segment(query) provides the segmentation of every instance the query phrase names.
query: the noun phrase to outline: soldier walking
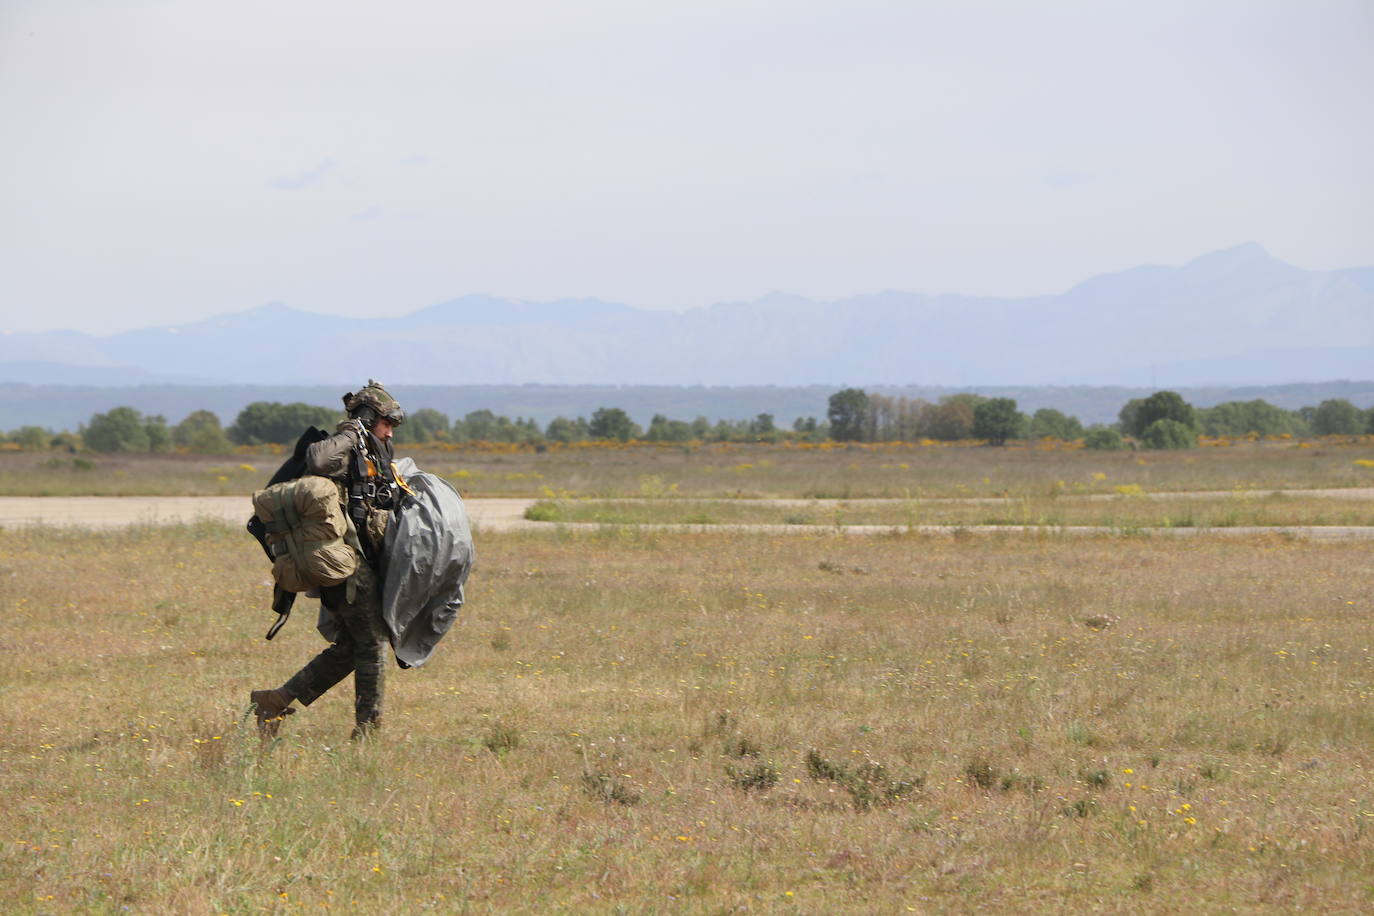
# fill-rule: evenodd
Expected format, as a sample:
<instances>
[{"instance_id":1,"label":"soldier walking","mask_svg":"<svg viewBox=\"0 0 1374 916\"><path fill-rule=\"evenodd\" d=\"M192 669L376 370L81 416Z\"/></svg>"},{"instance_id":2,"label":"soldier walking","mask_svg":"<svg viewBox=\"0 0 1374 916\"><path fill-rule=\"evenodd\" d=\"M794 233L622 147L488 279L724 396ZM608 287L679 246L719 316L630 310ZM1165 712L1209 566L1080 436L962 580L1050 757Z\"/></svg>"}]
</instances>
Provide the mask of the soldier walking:
<instances>
[{"instance_id":1,"label":"soldier walking","mask_svg":"<svg viewBox=\"0 0 1374 916\"><path fill-rule=\"evenodd\" d=\"M366 387L342 397L349 418L338 425L336 433L309 446L305 456L307 472L335 480L348 525L345 541L360 555L356 572L343 582L318 590L322 606L321 629L333 642L280 687L251 691L250 698L261 734L273 736L284 717L295 712L294 701L308 706L351 673L354 677L355 703L354 738L364 737L380 726L386 658L391 641L382 617L382 563L384 538L399 485L393 467L392 431L405 420L400 404L377 382L370 379Z\"/></svg>"}]
</instances>

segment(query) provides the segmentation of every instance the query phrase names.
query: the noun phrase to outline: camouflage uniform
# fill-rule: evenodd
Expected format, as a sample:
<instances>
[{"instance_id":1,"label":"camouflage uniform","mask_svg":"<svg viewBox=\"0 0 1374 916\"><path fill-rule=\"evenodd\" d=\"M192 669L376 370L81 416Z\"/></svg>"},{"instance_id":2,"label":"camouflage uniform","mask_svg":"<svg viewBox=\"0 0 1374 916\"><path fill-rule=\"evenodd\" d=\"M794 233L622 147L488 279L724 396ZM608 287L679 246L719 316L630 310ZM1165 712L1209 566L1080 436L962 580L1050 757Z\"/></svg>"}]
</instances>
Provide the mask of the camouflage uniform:
<instances>
[{"instance_id":1,"label":"camouflage uniform","mask_svg":"<svg viewBox=\"0 0 1374 916\"><path fill-rule=\"evenodd\" d=\"M331 644L284 684L284 688L307 707L350 673L354 675L355 703L355 736L364 733L380 724L386 663L390 639L381 615L381 582L377 571L362 559L355 574L343 583L321 590L321 603L338 624ZM336 480L348 523L347 541L362 556L380 556L390 513L367 503L366 530L359 532L347 512L347 481L351 455L360 440L359 424L354 419L341 423L336 434L310 446L306 454L307 472ZM357 396L350 394L344 397L345 405L353 414L357 397L377 391L399 410L399 406L375 382ZM364 552L359 539L365 539L370 550Z\"/></svg>"},{"instance_id":2,"label":"camouflage uniform","mask_svg":"<svg viewBox=\"0 0 1374 916\"><path fill-rule=\"evenodd\" d=\"M350 673L354 675L356 728L361 732L379 725L384 691L384 676L389 638L382 621L380 585L373 570L364 562L359 564L358 571L345 583L322 590L321 601L338 621L339 629L335 641L286 682L285 688L307 707ZM354 599L347 600L351 590Z\"/></svg>"}]
</instances>

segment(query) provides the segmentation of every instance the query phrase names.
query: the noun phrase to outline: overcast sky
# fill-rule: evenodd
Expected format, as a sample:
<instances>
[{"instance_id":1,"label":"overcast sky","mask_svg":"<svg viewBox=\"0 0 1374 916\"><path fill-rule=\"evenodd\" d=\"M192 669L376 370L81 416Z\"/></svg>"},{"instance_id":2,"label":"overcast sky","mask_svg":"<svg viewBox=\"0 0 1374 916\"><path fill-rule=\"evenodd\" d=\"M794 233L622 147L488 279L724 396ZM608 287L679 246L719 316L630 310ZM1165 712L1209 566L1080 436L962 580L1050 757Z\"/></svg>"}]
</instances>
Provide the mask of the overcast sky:
<instances>
[{"instance_id":1,"label":"overcast sky","mask_svg":"<svg viewBox=\"0 0 1374 916\"><path fill-rule=\"evenodd\" d=\"M992 2L893 0L483 0L236 0L2 0L0 25L0 330L74 329L97 332L188 321L277 301L316 312L397 316L468 292L537 300L589 296L657 310L749 299L777 290L823 300L888 289L1016 296L1057 292L1091 275L1145 263L1174 264L1252 239L1286 262L1312 269L1374 265L1374 3L1369 0L1204 0Z\"/></svg>"}]
</instances>

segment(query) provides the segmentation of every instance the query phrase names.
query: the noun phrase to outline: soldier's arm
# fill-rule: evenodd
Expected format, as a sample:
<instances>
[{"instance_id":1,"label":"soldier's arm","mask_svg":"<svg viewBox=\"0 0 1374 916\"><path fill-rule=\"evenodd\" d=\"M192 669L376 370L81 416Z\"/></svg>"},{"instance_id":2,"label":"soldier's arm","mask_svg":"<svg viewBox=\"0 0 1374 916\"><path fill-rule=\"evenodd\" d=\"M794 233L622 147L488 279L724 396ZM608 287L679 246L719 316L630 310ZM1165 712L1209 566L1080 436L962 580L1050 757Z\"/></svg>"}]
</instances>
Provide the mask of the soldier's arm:
<instances>
[{"instance_id":1,"label":"soldier's arm","mask_svg":"<svg viewBox=\"0 0 1374 916\"><path fill-rule=\"evenodd\" d=\"M348 420L339 424L336 434L307 447L305 459L308 472L316 475L334 478L344 477L347 472L350 453L357 445L360 437L359 426L355 420Z\"/></svg>"}]
</instances>

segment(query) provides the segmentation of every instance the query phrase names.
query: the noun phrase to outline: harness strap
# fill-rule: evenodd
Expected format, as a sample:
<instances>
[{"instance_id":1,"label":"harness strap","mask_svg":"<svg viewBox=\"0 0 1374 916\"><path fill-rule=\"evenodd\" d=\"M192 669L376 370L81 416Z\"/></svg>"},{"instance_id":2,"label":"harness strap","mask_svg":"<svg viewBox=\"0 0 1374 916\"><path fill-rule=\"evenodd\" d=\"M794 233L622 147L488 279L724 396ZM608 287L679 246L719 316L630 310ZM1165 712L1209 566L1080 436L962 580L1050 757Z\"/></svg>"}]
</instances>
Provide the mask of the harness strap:
<instances>
[{"instance_id":1,"label":"harness strap","mask_svg":"<svg viewBox=\"0 0 1374 916\"><path fill-rule=\"evenodd\" d=\"M278 613L278 617L265 636L268 641L272 640L289 618L294 601L295 595L285 591L278 585L274 585L272 609Z\"/></svg>"},{"instance_id":2,"label":"harness strap","mask_svg":"<svg viewBox=\"0 0 1374 916\"><path fill-rule=\"evenodd\" d=\"M272 625L267 633L265 638L270 641L274 638L290 617L290 610L289 606L286 610L280 613L277 619Z\"/></svg>"},{"instance_id":3,"label":"harness strap","mask_svg":"<svg viewBox=\"0 0 1374 916\"><path fill-rule=\"evenodd\" d=\"M337 543L343 543L342 538L327 538L318 540L300 541L298 545L306 553ZM292 547L295 542L287 542L283 541L274 546L273 559L293 553Z\"/></svg>"}]
</instances>

